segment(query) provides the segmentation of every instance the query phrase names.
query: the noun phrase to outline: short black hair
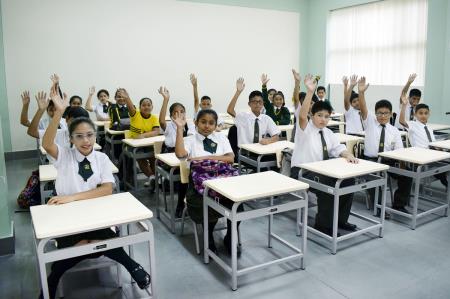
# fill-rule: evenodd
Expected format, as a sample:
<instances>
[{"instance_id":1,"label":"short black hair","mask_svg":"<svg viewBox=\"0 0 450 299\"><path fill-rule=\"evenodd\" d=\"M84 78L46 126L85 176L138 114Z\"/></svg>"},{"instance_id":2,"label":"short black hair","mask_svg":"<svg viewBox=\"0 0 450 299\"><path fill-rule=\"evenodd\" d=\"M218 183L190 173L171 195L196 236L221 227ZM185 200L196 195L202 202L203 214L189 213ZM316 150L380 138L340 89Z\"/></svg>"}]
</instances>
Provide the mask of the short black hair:
<instances>
[{"instance_id":1,"label":"short black hair","mask_svg":"<svg viewBox=\"0 0 450 299\"><path fill-rule=\"evenodd\" d=\"M74 100L78 99L80 100L80 104L82 104L82 98L80 96L76 95L75 95L71 97L69 101L69 105L70 105L72 104Z\"/></svg>"},{"instance_id":2,"label":"short black hair","mask_svg":"<svg viewBox=\"0 0 450 299\"><path fill-rule=\"evenodd\" d=\"M153 105L152 100L150 99L151 98L145 97L141 99L139 103L139 108L143 102L143 101L148 100L149 100L152 105Z\"/></svg>"},{"instance_id":3,"label":"short black hair","mask_svg":"<svg viewBox=\"0 0 450 299\"><path fill-rule=\"evenodd\" d=\"M375 111L376 111L381 108L385 108L389 109L390 112L392 112L392 104L390 103L391 102L385 99L383 99L378 101L377 101L375 105Z\"/></svg>"},{"instance_id":4,"label":"short black hair","mask_svg":"<svg viewBox=\"0 0 450 299\"><path fill-rule=\"evenodd\" d=\"M320 85L317 89L317 93L318 92L321 90L323 90L325 93L326 91L325 87L321 86Z\"/></svg>"},{"instance_id":5,"label":"short black hair","mask_svg":"<svg viewBox=\"0 0 450 299\"><path fill-rule=\"evenodd\" d=\"M415 112L416 112L421 109L425 109L429 111L430 110L428 105L427 105L423 103L419 103L421 104L417 104L415 107Z\"/></svg>"},{"instance_id":6,"label":"short black hair","mask_svg":"<svg viewBox=\"0 0 450 299\"><path fill-rule=\"evenodd\" d=\"M258 90L256 90L252 91L249 95L249 102L254 98L258 96L262 98L263 96L262 92Z\"/></svg>"},{"instance_id":7,"label":"short black hair","mask_svg":"<svg viewBox=\"0 0 450 299\"><path fill-rule=\"evenodd\" d=\"M359 94L353 91L352 92L350 98L350 103L352 103L354 99L358 99L359 98Z\"/></svg>"},{"instance_id":8,"label":"short black hair","mask_svg":"<svg viewBox=\"0 0 450 299\"><path fill-rule=\"evenodd\" d=\"M282 97L284 101L285 98L284 95L281 91L277 91L273 96L274 97L278 95Z\"/></svg>"},{"instance_id":9,"label":"short black hair","mask_svg":"<svg viewBox=\"0 0 450 299\"><path fill-rule=\"evenodd\" d=\"M75 118L70 124L68 129L69 131L69 135L71 136L73 132L77 127L79 125L83 123L86 123L91 126L94 131L95 131L95 126L91 119L88 117L77 117L79 118Z\"/></svg>"},{"instance_id":10,"label":"short black hair","mask_svg":"<svg viewBox=\"0 0 450 299\"><path fill-rule=\"evenodd\" d=\"M421 96L421 91L418 89L411 89L409 93L409 97L411 97L416 96L420 98Z\"/></svg>"},{"instance_id":11,"label":"short black hair","mask_svg":"<svg viewBox=\"0 0 450 299\"><path fill-rule=\"evenodd\" d=\"M267 91L268 94L273 91L273 92L277 92L277 90L272 88Z\"/></svg>"},{"instance_id":12,"label":"short black hair","mask_svg":"<svg viewBox=\"0 0 450 299\"><path fill-rule=\"evenodd\" d=\"M176 102L172 104L169 108L169 113L171 117L173 113L175 108L178 106L182 107L185 112L186 110L183 104L179 103L180 102Z\"/></svg>"},{"instance_id":13,"label":"short black hair","mask_svg":"<svg viewBox=\"0 0 450 299\"><path fill-rule=\"evenodd\" d=\"M84 117L89 118L89 114L84 108L80 107L68 107L67 113L66 114L66 118L69 119L75 119L80 117Z\"/></svg>"},{"instance_id":14,"label":"short black hair","mask_svg":"<svg viewBox=\"0 0 450 299\"><path fill-rule=\"evenodd\" d=\"M211 98L209 96L205 95L201 97L200 101L207 100L211 101Z\"/></svg>"},{"instance_id":15,"label":"short black hair","mask_svg":"<svg viewBox=\"0 0 450 299\"><path fill-rule=\"evenodd\" d=\"M217 112L212 109L203 109L199 111L196 117L196 121L198 121L204 116L208 114L212 114L215 121L217 127L218 117Z\"/></svg>"},{"instance_id":16,"label":"short black hair","mask_svg":"<svg viewBox=\"0 0 450 299\"><path fill-rule=\"evenodd\" d=\"M102 89L98 91L97 94L97 98L99 98L100 94L103 93L105 93L109 98L109 93L106 89Z\"/></svg>"},{"instance_id":17,"label":"short black hair","mask_svg":"<svg viewBox=\"0 0 450 299\"><path fill-rule=\"evenodd\" d=\"M312 98L312 102L315 103L319 101L319 99L317 95L315 94L313 94Z\"/></svg>"},{"instance_id":18,"label":"short black hair","mask_svg":"<svg viewBox=\"0 0 450 299\"><path fill-rule=\"evenodd\" d=\"M332 112L332 107L328 102L324 101L319 101L315 103L314 103L311 109L311 111L312 115L320 111L326 110L330 115Z\"/></svg>"}]
</instances>

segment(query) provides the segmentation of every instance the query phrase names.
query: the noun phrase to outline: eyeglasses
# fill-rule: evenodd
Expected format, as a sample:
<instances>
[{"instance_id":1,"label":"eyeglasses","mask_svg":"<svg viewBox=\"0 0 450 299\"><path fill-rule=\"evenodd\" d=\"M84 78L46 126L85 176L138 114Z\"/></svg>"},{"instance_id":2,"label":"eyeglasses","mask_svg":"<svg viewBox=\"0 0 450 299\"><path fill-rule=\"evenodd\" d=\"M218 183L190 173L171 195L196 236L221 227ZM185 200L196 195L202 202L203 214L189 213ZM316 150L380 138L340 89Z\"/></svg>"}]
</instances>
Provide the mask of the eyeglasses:
<instances>
[{"instance_id":1,"label":"eyeglasses","mask_svg":"<svg viewBox=\"0 0 450 299\"><path fill-rule=\"evenodd\" d=\"M379 117L381 117L388 116L392 113L390 112L378 112L374 114Z\"/></svg>"},{"instance_id":2,"label":"eyeglasses","mask_svg":"<svg viewBox=\"0 0 450 299\"><path fill-rule=\"evenodd\" d=\"M255 104L262 105L263 103L263 101L259 100L251 100L250 102L251 104Z\"/></svg>"},{"instance_id":3,"label":"eyeglasses","mask_svg":"<svg viewBox=\"0 0 450 299\"><path fill-rule=\"evenodd\" d=\"M89 140L95 139L96 135L95 132L90 132L83 134L81 133L77 134L73 134L72 136L75 140L76 141L83 141L86 137Z\"/></svg>"}]
</instances>

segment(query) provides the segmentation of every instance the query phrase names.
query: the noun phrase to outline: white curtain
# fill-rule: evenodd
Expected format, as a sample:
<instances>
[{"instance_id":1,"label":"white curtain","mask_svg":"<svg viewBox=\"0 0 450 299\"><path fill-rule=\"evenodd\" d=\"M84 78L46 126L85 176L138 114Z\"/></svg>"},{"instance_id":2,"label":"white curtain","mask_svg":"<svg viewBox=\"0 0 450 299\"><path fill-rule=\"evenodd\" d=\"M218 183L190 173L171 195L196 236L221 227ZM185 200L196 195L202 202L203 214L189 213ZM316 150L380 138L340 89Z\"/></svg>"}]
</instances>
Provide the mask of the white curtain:
<instances>
[{"instance_id":1,"label":"white curtain","mask_svg":"<svg viewBox=\"0 0 450 299\"><path fill-rule=\"evenodd\" d=\"M424 85L426 50L427 28L427 15L428 5L427 0L386 0L368 4L330 11L328 20L327 39L326 80L329 83L340 83L343 75L357 74L366 76L371 84L382 85L403 85L411 72L419 74L414 85Z\"/></svg>"}]
</instances>

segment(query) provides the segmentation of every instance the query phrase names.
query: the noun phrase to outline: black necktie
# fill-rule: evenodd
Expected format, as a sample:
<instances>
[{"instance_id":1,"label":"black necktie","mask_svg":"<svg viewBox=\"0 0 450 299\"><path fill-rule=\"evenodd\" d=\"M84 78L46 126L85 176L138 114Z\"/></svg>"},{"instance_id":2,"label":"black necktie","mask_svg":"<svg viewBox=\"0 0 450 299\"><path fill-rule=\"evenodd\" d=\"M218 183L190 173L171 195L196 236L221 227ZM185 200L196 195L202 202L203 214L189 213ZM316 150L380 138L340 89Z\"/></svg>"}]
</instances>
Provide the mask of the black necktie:
<instances>
[{"instance_id":1,"label":"black necktie","mask_svg":"<svg viewBox=\"0 0 450 299\"><path fill-rule=\"evenodd\" d=\"M183 137L186 137L188 133L188 126L189 125L185 124L183 132Z\"/></svg>"},{"instance_id":2,"label":"black necktie","mask_svg":"<svg viewBox=\"0 0 450 299\"><path fill-rule=\"evenodd\" d=\"M107 104L103 104L103 113L107 113L108 107L108 105Z\"/></svg>"},{"instance_id":3,"label":"black necktie","mask_svg":"<svg viewBox=\"0 0 450 299\"><path fill-rule=\"evenodd\" d=\"M365 130L364 127L363 121L360 110L358 113L359 113L360 123L361 121L361 125L363 132Z\"/></svg>"},{"instance_id":4,"label":"black necktie","mask_svg":"<svg viewBox=\"0 0 450 299\"><path fill-rule=\"evenodd\" d=\"M216 153L217 148L217 144L213 141L210 139L206 137L203 141L204 150L212 154Z\"/></svg>"},{"instance_id":5,"label":"black necktie","mask_svg":"<svg viewBox=\"0 0 450 299\"><path fill-rule=\"evenodd\" d=\"M428 141L431 142L432 142L432 138L430 132L427 127L428 126L424 126L425 131L427 135Z\"/></svg>"},{"instance_id":6,"label":"black necktie","mask_svg":"<svg viewBox=\"0 0 450 299\"><path fill-rule=\"evenodd\" d=\"M87 182L88 178L92 176L93 174L90 163L86 157L83 161L79 162L79 169L78 174L82 177L85 182Z\"/></svg>"},{"instance_id":7,"label":"black necktie","mask_svg":"<svg viewBox=\"0 0 450 299\"><path fill-rule=\"evenodd\" d=\"M276 108L275 113L278 114L279 114L280 110L279 108Z\"/></svg>"},{"instance_id":8,"label":"black necktie","mask_svg":"<svg viewBox=\"0 0 450 299\"><path fill-rule=\"evenodd\" d=\"M323 132L321 129L319 132L321 137L322 149L323 156L323 160L328 160L329 158L327 147L327 145L324 137Z\"/></svg>"},{"instance_id":9,"label":"black necktie","mask_svg":"<svg viewBox=\"0 0 450 299\"><path fill-rule=\"evenodd\" d=\"M414 109L411 105L410 110L410 115L409 119L411 122L414 118Z\"/></svg>"},{"instance_id":10,"label":"black necktie","mask_svg":"<svg viewBox=\"0 0 450 299\"><path fill-rule=\"evenodd\" d=\"M253 143L258 143L259 141L259 127L258 118L256 118L255 121L254 126L254 130Z\"/></svg>"},{"instance_id":11,"label":"black necktie","mask_svg":"<svg viewBox=\"0 0 450 299\"><path fill-rule=\"evenodd\" d=\"M384 152L385 135L385 125L381 125L382 127L382 129L380 137L379 144L378 153Z\"/></svg>"}]
</instances>

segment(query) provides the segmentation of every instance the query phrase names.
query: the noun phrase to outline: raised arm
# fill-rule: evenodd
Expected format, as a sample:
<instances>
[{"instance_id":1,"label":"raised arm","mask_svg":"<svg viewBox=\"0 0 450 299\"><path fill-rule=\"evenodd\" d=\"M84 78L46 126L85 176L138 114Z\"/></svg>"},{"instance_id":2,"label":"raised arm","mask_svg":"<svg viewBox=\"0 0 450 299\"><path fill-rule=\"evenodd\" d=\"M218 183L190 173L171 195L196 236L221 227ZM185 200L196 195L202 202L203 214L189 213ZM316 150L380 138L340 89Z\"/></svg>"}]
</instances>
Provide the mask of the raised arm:
<instances>
[{"instance_id":1,"label":"raised arm","mask_svg":"<svg viewBox=\"0 0 450 299\"><path fill-rule=\"evenodd\" d=\"M66 107L70 104L66 94L63 95L63 100L60 96L58 92L58 84L53 84L50 92L50 96L55 106L55 110L54 115L51 120L46 130L42 140L42 145L48 154L55 159L59 158L58 157L58 148L54 140L56 135L59 124Z\"/></svg>"},{"instance_id":2,"label":"raised arm","mask_svg":"<svg viewBox=\"0 0 450 299\"><path fill-rule=\"evenodd\" d=\"M305 76L304 82L307 89L307 93L304 101L303 104L300 109L298 119L300 127L303 131L306 127L308 122L308 116L310 108L313 95L317 86L317 81L312 77L313 76L309 74Z\"/></svg>"},{"instance_id":3,"label":"raised arm","mask_svg":"<svg viewBox=\"0 0 450 299\"><path fill-rule=\"evenodd\" d=\"M190 74L190 80L193 87L194 105L194 110L195 114L197 114L199 109L200 102L199 101L198 91L197 78L195 75L196 74Z\"/></svg>"},{"instance_id":4,"label":"raised arm","mask_svg":"<svg viewBox=\"0 0 450 299\"><path fill-rule=\"evenodd\" d=\"M89 94L85 105L85 109L88 111L93 112L92 102L92 98L95 92L95 88L93 85L89 90Z\"/></svg>"},{"instance_id":5,"label":"raised arm","mask_svg":"<svg viewBox=\"0 0 450 299\"><path fill-rule=\"evenodd\" d=\"M163 101L160 112L159 116L159 120L160 126L165 132L166 128L166 120L167 108L170 97L169 91L166 88L166 87L161 86L157 92L163 96Z\"/></svg>"},{"instance_id":6,"label":"raised arm","mask_svg":"<svg viewBox=\"0 0 450 299\"><path fill-rule=\"evenodd\" d=\"M129 112L130 117L132 117L134 116L136 112L136 109L126 90L122 88L119 88L119 92L120 96L122 96L126 102L127 107Z\"/></svg>"},{"instance_id":7,"label":"raised arm","mask_svg":"<svg viewBox=\"0 0 450 299\"><path fill-rule=\"evenodd\" d=\"M20 118L20 122L22 126L28 127L30 126L30 122L28 118L28 113L30 100L29 91L25 91L21 94L22 102L22 108Z\"/></svg>"},{"instance_id":8,"label":"raised arm","mask_svg":"<svg viewBox=\"0 0 450 299\"><path fill-rule=\"evenodd\" d=\"M414 81L417 76L418 75L414 73L409 75L407 82L403 88L401 92L400 100L400 104L402 104L402 96L407 94L408 91L411 85Z\"/></svg>"},{"instance_id":9,"label":"raised arm","mask_svg":"<svg viewBox=\"0 0 450 299\"><path fill-rule=\"evenodd\" d=\"M366 78L363 76L359 79L358 84L359 102L361 115L363 120L366 120L368 115L368 111L367 104L365 100L365 92L369 86L369 83L366 84Z\"/></svg>"},{"instance_id":10,"label":"raised arm","mask_svg":"<svg viewBox=\"0 0 450 299\"><path fill-rule=\"evenodd\" d=\"M292 69L292 71L294 78L295 85L294 86L293 97L294 105L295 109L297 109L300 101L299 99L300 87L301 78L298 72L295 71L295 69Z\"/></svg>"},{"instance_id":11,"label":"raised arm","mask_svg":"<svg viewBox=\"0 0 450 299\"><path fill-rule=\"evenodd\" d=\"M178 158L186 158L188 154L185 148L184 143L183 131L186 124L186 120L185 115L181 115L180 113L176 113L176 114L172 120L176 124L177 128L176 135L175 149L175 153Z\"/></svg>"},{"instance_id":12,"label":"raised arm","mask_svg":"<svg viewBox=\"0 0 450 299\"><path fill-rule=\"evenodd\" d=\"M228 106L227 111L227 113L234 117L236 116L235 106L237 101L237 100L244 89L245 87L244 79L241 77L237 80L236 85L236 91Z\"/></svg>"},{"instance_id":13,"label":"raised arm","mask_svg":"<svg viewBox=\"0 0 450 299\"><path fill-rule=\"evenodd\" d=\"M343 77L344 89L344 106L346 111L350 108L351 102L350 104L350 99L352 94L353 88L357 85L358 79L357 75L352 75L349 81L347 77Z\"/></svg>"},{"instance_id":14,"label":"raised arm","mask_svg":"<svg viewBox=\"0 0 450 299\"><path fill-rule=\"evenodd\" d=\"M39 137L39 132L38 128L40 120L45 112L48 106L48 101L46 93L42 91L43 92L38 92L38 93L35 97L38 104L38 109L32 120L29 127L28 126L27 134L30 136L38 139Z\"/></svg>"},{"instance_id":15,"label":"raised arm","mask_svg":"<svg viewBox=\"0 0 450 299\"><path fill-rule=\"evenodd\" d=\"M405 115L407 113L405 113L408 102L408 99L406 93L402 93L401 98L401 104L402 102L401 109L399 118L399 122L403 127L408 128L410 128L409 127L406 120Z\"/></svg>"},{"instance_id":16,"label":"raised arm","mask_svg":"<svg viewBox=\"0 0 450 299\"><path fill-rule=\"evenodd\" d=\"M274 110L273 104L269 101L267 87L267 83L268 83L270 79L268 78L267 74L262 74L261 76L262 90L264 107L266 110L266 115L270 116L273 119L275 119Z\"/></svg>"}]
</instances>

